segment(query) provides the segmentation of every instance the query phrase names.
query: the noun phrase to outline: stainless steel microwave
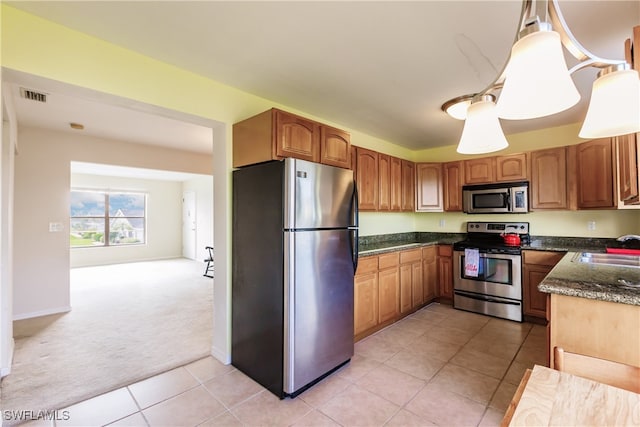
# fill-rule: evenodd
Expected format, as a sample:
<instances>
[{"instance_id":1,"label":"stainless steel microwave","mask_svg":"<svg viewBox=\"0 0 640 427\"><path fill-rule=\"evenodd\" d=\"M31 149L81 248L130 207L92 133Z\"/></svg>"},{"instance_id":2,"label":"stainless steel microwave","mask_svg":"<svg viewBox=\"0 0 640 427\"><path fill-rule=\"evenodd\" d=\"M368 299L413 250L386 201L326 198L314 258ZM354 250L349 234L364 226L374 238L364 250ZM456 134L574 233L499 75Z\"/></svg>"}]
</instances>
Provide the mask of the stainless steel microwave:
<instances>
[{"instance_id":1,"label":"stainless steel microwave","mask_svg":"<svg viewBox=\"0 0 640 427\"><path fill-rule=\"evenodd\" d=\"M463 186L463 212L472 214L495 213L527 213L529 209L528 196L528 191L529 183L525 181L517 182L501 183L478 185L469 185Z\"/></svg>"}]
</instances>

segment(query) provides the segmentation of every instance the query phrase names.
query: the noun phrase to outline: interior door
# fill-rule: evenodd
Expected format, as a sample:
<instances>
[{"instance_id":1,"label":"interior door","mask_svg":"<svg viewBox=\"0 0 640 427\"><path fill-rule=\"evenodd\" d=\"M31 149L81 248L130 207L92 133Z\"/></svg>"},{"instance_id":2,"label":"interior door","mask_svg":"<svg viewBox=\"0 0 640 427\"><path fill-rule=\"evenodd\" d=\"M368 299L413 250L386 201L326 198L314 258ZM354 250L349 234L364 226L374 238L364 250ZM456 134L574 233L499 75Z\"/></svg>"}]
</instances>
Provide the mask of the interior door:
<instances>
[{"instance_id":1,"label":"interior door","mask_svg":"<svg viewBox=\"0 0 640 427\"><path fill-rule=\"evenodd\" d=\"M182 255L186 258L196 260L196 197L195 192L190 191L183 193L183 213L182 226L183 246Z\"/></svg>"}]
</instances>

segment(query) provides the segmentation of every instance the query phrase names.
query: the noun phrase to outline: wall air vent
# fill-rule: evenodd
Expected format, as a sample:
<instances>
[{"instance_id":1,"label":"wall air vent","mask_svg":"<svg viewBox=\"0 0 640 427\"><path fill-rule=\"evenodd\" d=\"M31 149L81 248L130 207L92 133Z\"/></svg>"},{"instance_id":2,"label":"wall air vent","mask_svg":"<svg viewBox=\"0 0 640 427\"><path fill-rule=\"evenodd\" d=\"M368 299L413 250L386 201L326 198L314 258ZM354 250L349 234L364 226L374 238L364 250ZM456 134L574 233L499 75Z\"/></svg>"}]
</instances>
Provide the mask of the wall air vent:
<instances>
[{"instance_id":1,"label":"wall air vent","mask_svg":"<svg viewBox=\"0 0 640 427\"><path fill-rule=\"evenodd\" d=\"M45 93L39 92L21 87L20 90L21 97L25 98L26 99L44 103L46 103L47 94Z\"/></svg>"}]
</instances>

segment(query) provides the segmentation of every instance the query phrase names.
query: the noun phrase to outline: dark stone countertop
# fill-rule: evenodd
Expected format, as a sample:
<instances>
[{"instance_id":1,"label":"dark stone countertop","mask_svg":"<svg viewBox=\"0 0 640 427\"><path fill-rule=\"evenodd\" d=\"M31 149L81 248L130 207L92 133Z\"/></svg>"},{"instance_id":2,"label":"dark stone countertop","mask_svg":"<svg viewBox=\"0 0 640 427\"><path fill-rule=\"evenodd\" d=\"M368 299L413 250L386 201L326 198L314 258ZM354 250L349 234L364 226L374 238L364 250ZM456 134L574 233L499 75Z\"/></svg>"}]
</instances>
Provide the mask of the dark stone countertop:
<instances>
[{"instance_id":1,"label":"dark stone countertop","mask_svg":"<svg viewBox=\"0 0 640 427\"><path fill-rule=\"evenodd\" d=\"M465 239L466 233L408 232L402 233L368 236L359 237L359 256L371 256L398 250L412 249L412 248L437 244L451 244ZM554 251L564 252L573 251L598 252L605 252L607 246L612 247L616 246L616 240L603 238L558 237L552 236L531 236L530 244L522 245L522 249L529 250Z\"/></svg>"},{"instance_id":2,"label":"dark stone countertop","mask_svg":"<svg viewBox=\"0 0 640 427\"><path fill-rule=\"evenodd\" d=\"M640 306L640 268L604 265L600 264L581 263L573 259L579 256L579 252L568 252L539 285L538 289L543 292L625 304L636 305Z\"/></svg>"},{"instance_id":3,"label":"dark stone countertop","mask_svg":"<svg viewBox=\"0 0 640 427\"><path fill-rule=\"evenodd\" d=\"M439 233L417 232L404 233L370 236L364 236L359 238L359 256L363 257L377 255L394 251L411 249L426 246L440 244L451 244L464 239L465 233Z\"/></svg>"}]
</instances>

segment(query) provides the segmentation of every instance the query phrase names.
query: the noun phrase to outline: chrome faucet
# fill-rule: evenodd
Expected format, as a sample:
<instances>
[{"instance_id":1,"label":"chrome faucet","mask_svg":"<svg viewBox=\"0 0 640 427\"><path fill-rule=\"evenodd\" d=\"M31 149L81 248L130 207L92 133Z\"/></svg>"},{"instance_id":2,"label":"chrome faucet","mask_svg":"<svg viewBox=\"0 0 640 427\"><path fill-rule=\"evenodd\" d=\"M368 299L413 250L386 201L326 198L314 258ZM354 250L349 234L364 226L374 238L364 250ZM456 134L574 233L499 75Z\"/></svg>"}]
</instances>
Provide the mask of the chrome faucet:
<instances>
[{"instance_id":1,"label":"chrome faucet","mask_svg":"<svg viewBox=\"0 0 640 427\"><path fill-rule=\"evenodd\" d=\"M640 240L640 235L634 235L630 234L628 235L624 235L617 238L618 241L624 242L630 240Z\"/></svg>"}]
</instances>

